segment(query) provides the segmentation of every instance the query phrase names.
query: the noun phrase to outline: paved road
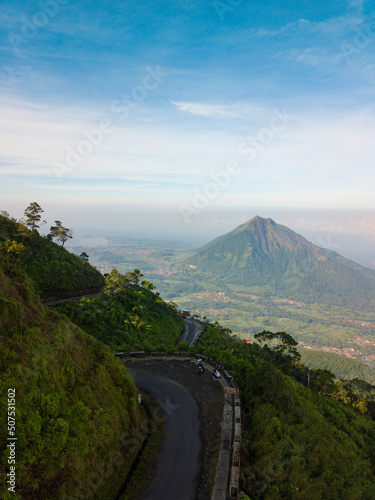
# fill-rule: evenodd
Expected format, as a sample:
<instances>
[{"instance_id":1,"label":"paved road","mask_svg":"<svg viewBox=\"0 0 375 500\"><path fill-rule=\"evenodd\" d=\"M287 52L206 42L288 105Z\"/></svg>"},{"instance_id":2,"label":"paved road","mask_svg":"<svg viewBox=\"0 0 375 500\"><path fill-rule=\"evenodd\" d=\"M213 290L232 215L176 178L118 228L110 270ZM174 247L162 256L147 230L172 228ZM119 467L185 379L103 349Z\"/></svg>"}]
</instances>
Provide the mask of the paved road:
<instances>
[{"instance_id":1,"label":"paved road","mask_svg":"<svg viewBox=\"0 0 375 500\"><path fill-rule=\"evenodd\" d=\"M60 304L63 304L72 301L80 300L82 298L88 298L96 296L102 295L105 293L103 292L96 292L92 294L80 295L82 296L73 297L46 302L42 303L47 306L52 306Z\"/></svg>"},{"instance_id":2,"label":"paved road","mask_svg":"<svg viewBox=\"0 0 375 500\"><path fill-rule=\"evenodd\" d=\"M203 330L203 325L198 321L190 319L185 319L185 331L180 341L181 342L187 341L191 346L197 334Z\"/></svg>"},{"instance_id":3,"label":"paved road","mask_svg":"<svg viewBox=\"0 0 375 500\"><path fill-rule=\"evenodd\" d=\"M141 370L130 368L135 375L136 384L147 391L155 397L158 403L162 407L165 418L166 434L157 462L155 474L149 489L139 500L195 500L197 496L203 456L203 449L201 435L201 424L199 408L195 400L185 387L167 378Z\"/></svg>"}]
</instances>

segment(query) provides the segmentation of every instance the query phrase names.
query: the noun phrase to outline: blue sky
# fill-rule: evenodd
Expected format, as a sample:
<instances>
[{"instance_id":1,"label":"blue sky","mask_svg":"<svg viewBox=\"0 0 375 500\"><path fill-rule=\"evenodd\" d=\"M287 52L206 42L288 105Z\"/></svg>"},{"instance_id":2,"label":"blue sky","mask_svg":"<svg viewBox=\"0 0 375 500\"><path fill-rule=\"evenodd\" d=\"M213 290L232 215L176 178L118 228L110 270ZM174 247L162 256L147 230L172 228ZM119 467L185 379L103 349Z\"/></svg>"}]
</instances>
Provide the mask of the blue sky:
<instances>
[{"instance_id":1,"label":"blue sky","mask_svg":"<svg viewBox=\"0 0 375 500\"><path fill-rule=\"evenodd\" d=\"M349 1L337 2L217 0L196 2L190 0L129 2L54 0L43 0L39 2L3 1L0 15L1 111L0 208L20 217L30 201L40 202L50 223L57 218L72 227L120 228L125 231L156 232L163 236L174 234L215 236L256 215L270 216L300 232L309 231L369 238L375 242L374 152L375 114L375 1Z\"/></svg>"}]
</instances>

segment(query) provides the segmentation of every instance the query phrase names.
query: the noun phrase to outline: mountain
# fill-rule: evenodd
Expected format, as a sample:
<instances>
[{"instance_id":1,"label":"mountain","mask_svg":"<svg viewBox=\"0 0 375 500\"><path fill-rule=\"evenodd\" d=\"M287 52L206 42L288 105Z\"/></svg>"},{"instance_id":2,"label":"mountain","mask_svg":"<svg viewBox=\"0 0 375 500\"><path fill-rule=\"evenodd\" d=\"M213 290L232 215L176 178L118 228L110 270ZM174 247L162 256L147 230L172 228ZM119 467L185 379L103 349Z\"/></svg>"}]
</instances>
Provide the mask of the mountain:
<instances>
[{"instance_id":1,"label":"mountain","mask_svg":"<svg viewBox=\"0 0 375 500\"><path fill-rule=\"evenodd\" d=\"M302 299L313 302L321 302L342 305L354 305L359 307L370 308L375 305L375 272L351 261L330 250L318 247L287 227L276 223L271 218L265 219L257 216L226 234L210 242L184 263L185 266L195 266L191 272L203 274L206 280L245 287L262 287L263 291L275 296L285 296Z\"/></svg>"}]
</instances>

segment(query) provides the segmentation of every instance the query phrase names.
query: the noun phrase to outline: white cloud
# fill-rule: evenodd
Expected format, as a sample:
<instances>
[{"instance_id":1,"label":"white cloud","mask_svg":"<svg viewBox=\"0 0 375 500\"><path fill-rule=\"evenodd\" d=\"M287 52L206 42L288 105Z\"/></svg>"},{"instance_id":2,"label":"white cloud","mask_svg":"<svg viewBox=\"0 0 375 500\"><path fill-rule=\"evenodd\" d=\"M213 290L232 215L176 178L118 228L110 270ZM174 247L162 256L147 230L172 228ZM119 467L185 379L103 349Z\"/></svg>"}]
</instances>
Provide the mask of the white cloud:
<instances>
[{"instance_id":1,"label":"white cloud","mask_svg":"<svg viewBox=\"0 0 375 500\"><path fill-rule=\"evenodd\" d=\"M343 16L331 18L327 19L327 20L315 22L302 18L295 22L291 22L277 29L269 30L271 29L262 28L250 31L251 35L261 37L296 34L306 35L311 34L319 35L337 38L345 36L363 23L364 19L361 15L348 14Z\"/></svg>"},{"instance_id":2,"label":"white cloud","mask_svg":"<svg viewBox=\"0 0 375 500\"><path fill-rule=\"evenodd\" d=\"M3 156L0 168L2 198L9 197L10 193L33 193L33 199L42 196L50 199L59 196L76 202L81 197L103 203L140 203L145 195L154 203L174 205L183 202L189 203L195 190L210 182L210 172L222 171L229 161L238 161L243 168L242 174L233 178L229 186L222 190L212 204L216 206L247 206L251 200L265 206L312 206L374 209L375 181L373 171L375 120L371 111L331 113L305 108L294 121L259 150L252 161L247 161L247 156L238 154L238 146L251 136L256 137L269 122L272 112L262 115L262 120L256 124L251 120L244 121L248 126L246 135L229 129L225 119L220 127L190 130L182 119L177 125L159 122L158 127L135 120L131 123L115 123L115 131L106 137L79 166L63 177L60 183L52 167L52 161L66 162L66 146L76 149L80 141L85 140L82 129L92 130L100 124L101 115L84 109L50 109L29 103L18 102L0 106L0 126ZM224 107L222 113L239 113L237 105ZM201 104L201 109L216 114L210 104ZM248 103L248 108L261 112L259 106Z\"/></svg>"},{"instance_id":3,"label":"white cloud","mask_svg":"<svg viewBox=\"0 0 375 500\"><path fill-rule=\"evenodd\" d=\"M193 115L211 118L237 118L253 120L258 120L263 117L268 113L272 113L271 109L260 105L254 104L253 106L246 103L239 103L227 105L221 104L213 104L194 102L178 102L172 101L172 103L179 111L188 113Z\"/></svg>"},{"instance_id":4,"label":"white cloud","mask_svg":"<svg viewBox=\"0 0 375 500\"><path fill-rule=\"evenodd\" d=\"M364 236L375 240L375 213L369 213L367 214L358 214L357 216L352 214L332 215L328 217L321 216L323 217L316 216L312 217L306 216L289 219L288 224L292 224L294 230L299 230L319 232L335 234L340 234L354 236Z\"/></svg>"}]
</instances>

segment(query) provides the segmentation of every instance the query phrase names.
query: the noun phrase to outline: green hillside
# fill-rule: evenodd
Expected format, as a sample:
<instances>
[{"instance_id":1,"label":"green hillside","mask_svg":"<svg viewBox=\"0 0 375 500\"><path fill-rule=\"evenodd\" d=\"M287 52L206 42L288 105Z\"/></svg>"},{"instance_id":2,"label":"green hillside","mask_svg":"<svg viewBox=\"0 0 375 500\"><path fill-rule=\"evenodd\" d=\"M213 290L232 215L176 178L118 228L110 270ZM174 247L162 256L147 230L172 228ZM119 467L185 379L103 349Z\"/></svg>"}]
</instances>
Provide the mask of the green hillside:
<instances>
[{"instance_id":1,"label":"green hillside","mask_svg":"<svg viewBox=\"0 0 375 500\"><path fill-rule=\"evenodd\" d=\"M250 288L255 287L270 295L292 297L302 299L306 302L313 302L365 308L371 310L375 304L375 272L340 256L334 252L317 247L285 226L277 224L272 220L256 217L231 232L214 240L184 262L183 269L190 265L197 267L189 272L189 276L193 279L201 278L211 283L231 285Z\"/></svg>"},{"instance_id":2,"label":"green hillside","mask_svg":"<svg viewBox=\"0 0 375 500\"><path fill-rule=\"evenodd\" d=\"M112 348L117 350L126 349L164 350L175 345L184 329L184 321L177 313L173 304L166 303L156 294L149 289L150 283L145 282L132 285L118 293L109 296L105 295L87 298L60 305L56 309L65 314L76 324L86 331Z\"/></svg>"},{"instance_id":3,"label":"green hillside","mask_svg":"<svg viewBox=\"0 0 375 500\"><path fill-rule=\"evenodd\" d=\"M71 253L61 246L44 237L40 236L37 230L30 230L25 225L0 215L0 244L4 252L10 251L14 253L15 247L12 251L12 241L20 245L18 255L28 274L42 298L65 297L76 294L100 290L104 283L104 277L86 261Z\"/></svg>"},{"instance_id":4,"label":"green hillside","mask_svg":"<svg viewBox=\"0 0 375 500\"><path fill-rule=\"evenodd\" d=\"M243 413L242 430L241 487L244 494L243 499L300 499L307 500L338 499L357 500L374 498L375 484L374 468L375 464L374 440L375 436L375 415L374 400L375 388L365 383L361 392L361 383L352 385L335 382L333 373L322 370L310 370L310 383L307 369L299 362L292 349L282 352L280 343L273 347L263 341L263 346L256 344L244 344L218 325L208 324L197 345L199 352L217 360L233 373L240 388ZM262 332L266 339L269 332Z\"/></svg>"},{"instance_id":5,"label":"green hillside","mask_svg":"<svg viewBox=\"0 0 375 500\"><path fill-rule=\"evenodd\" d=\"M137 402L137 390L131 377L121 363L111 354L110 349L173 349L184 326L173 305L165 303L138 270L122 275L114 270L107 276L104 285L105 295L70 302L52 309L43 306L39 294L41 278L31 279L36 269L44 269L41 241L46 241L46 251L58 254L63 249L7 218L1 222L8 232L0 245L0 384L3 395L15 390L15 404L17 467L17 494L12 494L3 486L1 492L4 500L90 498L115 499L118 488L124 482L148 431L144 412ZM292 499L315 500L340 498L350 500L373 499L375 488L375 387L360 380L342 381L324 367L308 368L301 363L294 339L289 334L265 332L253 336L258 342L246 344L216 323L204 322L205 330L193 352L207 355L222 363L234 376L240 388L243 414L242 426L241 477L242 499ZM1 484L6 485L11 450L2 449ZM274 254L276 244L264 241L260 246L263 255ZM7 442L9 430L5 417L0 424L1 442ZM75 261L67 257L61 266L68 274ZM0 402L2 414L6 416L8 400L4 397ZM83 263L80 269L92 272L89 263ZM137 446L130 447L136 437ZM54 284L51 274L49 284Z\"/></svg>"},{"instance_id":6,"label":"green hillside","mask_svg":"<svg viewBox=\"0 0 375 500\"><path fill-rule=\"evenodd\" d=\"M32 282L27 276L24 263L18 257L13 244L13 251L1 251L0 256L0 363L1 411L0 434L2 443L7 442L7 394L15 395L15 413L10 414L15 420L16 438L16 494L6 490L9 469L10 448L2 447L1 474L1 499L60 499L89 494L91 498L112 498L125 478L138 450L133 447L131 452L126 442L137 432L140 447L146 431L138 429L143 418L136 401L138 393L132 378L121 363L115 358L107 347L74 325L65 317L43 306Z\"/></svg>"},{"instance_id":7,"label":"green hillside","mask_svg":"<svg viewBox=\"0 0 375 500\"><path fill-rule=\"evenodd\" d=\"M304 349L300 349L302 363L308 367L323 369L327 369L335 373L336 377L342 379L352 379L356 378L365 380L371 384L375 384L375 370L372 369L364 363L354 359L352 359L332 353L320 351Z\"/></svg>"}]
</instances>

